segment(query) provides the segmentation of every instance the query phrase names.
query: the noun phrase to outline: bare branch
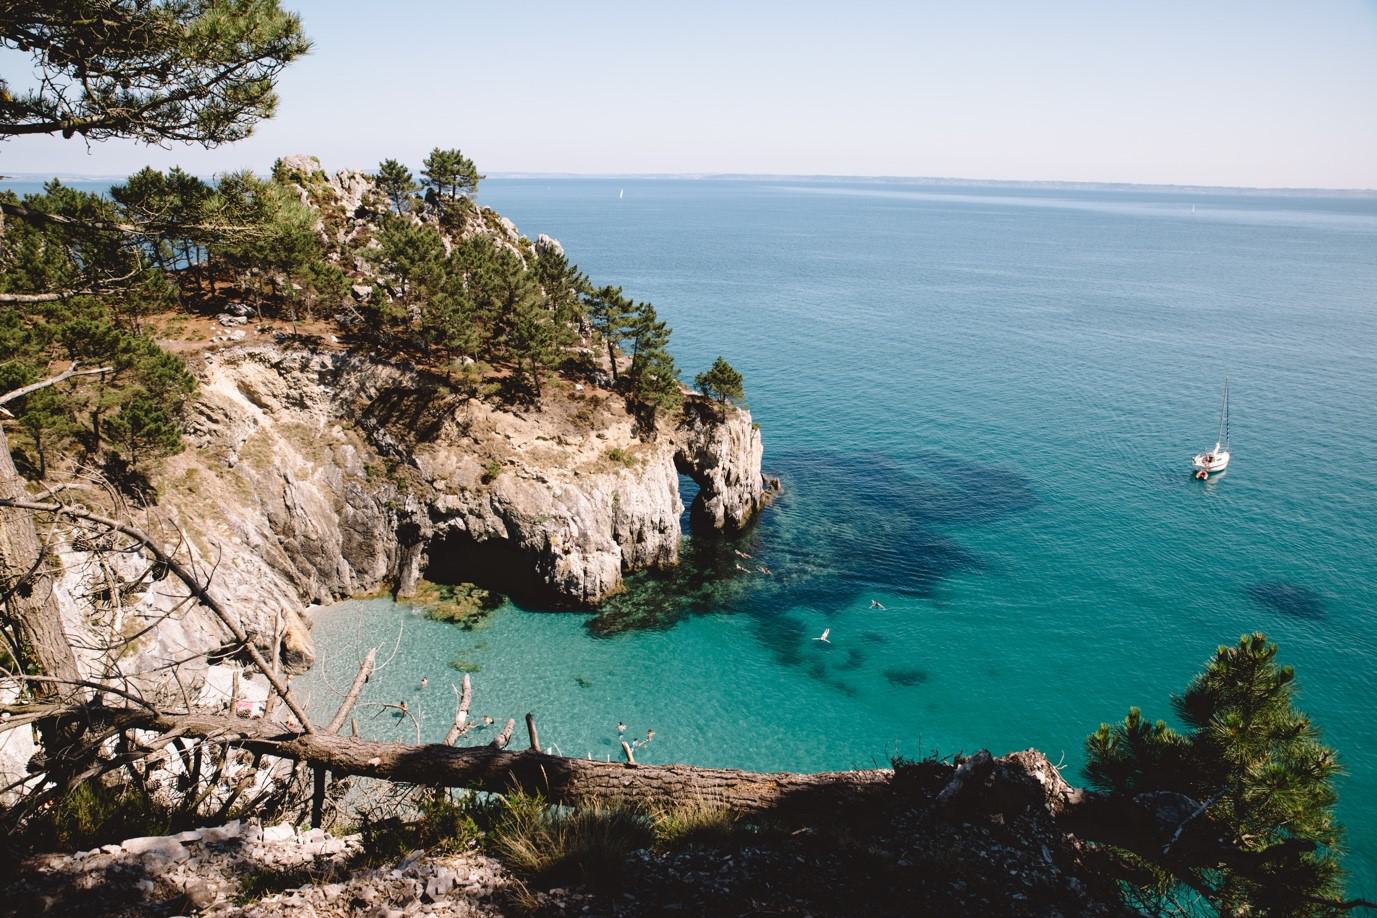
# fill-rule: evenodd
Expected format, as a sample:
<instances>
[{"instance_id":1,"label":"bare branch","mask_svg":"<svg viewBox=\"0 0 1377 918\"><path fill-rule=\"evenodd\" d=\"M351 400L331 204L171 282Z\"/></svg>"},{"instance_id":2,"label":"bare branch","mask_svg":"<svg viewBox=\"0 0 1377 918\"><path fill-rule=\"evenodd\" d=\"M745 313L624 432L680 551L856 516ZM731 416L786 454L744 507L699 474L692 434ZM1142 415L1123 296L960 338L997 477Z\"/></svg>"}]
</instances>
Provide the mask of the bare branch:
<instances>
[{"instance_id":1,"label":"bare branch","mask_svg":"<svg viewBox=\"0 0 1377 918\"><path fill-rule=\"evenodd\" d=\"M165 551L147 534L132 525L70 505L6 499L0 501L2 507L62 515L95 523L135 539L169 569L222 624L239 643L252 662L265 676L271 685L301 724L304 732L310 734L315 732L306 713L295 700L287 686L263 657L239 624L209 591L176 557Z\"/></svg>"},{"instance_id":2,"label":"bare branch","mask_svg":"<svg viewBox=\"0 0 1377 918\"><path fill-rule=\"evenodd\" d=\"M346 721L360 694L371 674L376 660L376 648L370 648L356 676L352 685L334 716L323 730L328 733L338 733Z\"/></svg>"},{"instance_id":3,"label":"bare branch","mask_svg":"<svg viewBox=\"0 0 1377 918\"><path fill-rule=\"evenodd\" d=\"M47 388L73 377L102 374L112 372L113 367L102 367L84 370L77 370L78 362L74 361L68 369L53 377L30 384L0 396L0 406L4 405L39 390ZM3 416L10 416L8 412L3 412Z\"/></svg>"}]
</instances>

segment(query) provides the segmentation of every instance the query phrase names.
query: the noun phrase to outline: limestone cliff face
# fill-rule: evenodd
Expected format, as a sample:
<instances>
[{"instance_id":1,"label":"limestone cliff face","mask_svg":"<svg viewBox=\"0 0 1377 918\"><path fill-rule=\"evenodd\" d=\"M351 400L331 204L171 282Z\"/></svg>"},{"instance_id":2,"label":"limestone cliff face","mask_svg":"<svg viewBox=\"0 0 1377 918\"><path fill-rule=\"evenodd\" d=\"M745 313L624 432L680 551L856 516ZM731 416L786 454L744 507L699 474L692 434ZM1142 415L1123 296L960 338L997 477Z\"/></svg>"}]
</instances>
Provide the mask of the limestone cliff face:
<instances>
[{"instance_id":1,"label":"limestone cliff face","mask_svg":"<svg viewBox=\"0 0 1377 918\"><path fill-rule=\"evenodd\" d=\"M718 412L694 396L681 416L662 422L658 438L643 443L618 397L594 387L558 382L538 410L509 408L452 393L442 379L354 352L260 343L206 353L199 368L202 384L188 432L188 449L168 462L159 508L190 534L198 556L216 564L214 588L264 643L285 627L298 664L309 662L310 646L298 615L305 606L384 587L406 594L425 568L506 573L508 587L524 587L555 601L589 605L619 590L626 572L675 564L680 541L679 472L692 476L701 489L691 517L697 530L736 529L748 523L763 504L761 437L745 411ZM185 627L176 636L177 643L202 645L214 630Z\"/></svg>"}]
</instances>

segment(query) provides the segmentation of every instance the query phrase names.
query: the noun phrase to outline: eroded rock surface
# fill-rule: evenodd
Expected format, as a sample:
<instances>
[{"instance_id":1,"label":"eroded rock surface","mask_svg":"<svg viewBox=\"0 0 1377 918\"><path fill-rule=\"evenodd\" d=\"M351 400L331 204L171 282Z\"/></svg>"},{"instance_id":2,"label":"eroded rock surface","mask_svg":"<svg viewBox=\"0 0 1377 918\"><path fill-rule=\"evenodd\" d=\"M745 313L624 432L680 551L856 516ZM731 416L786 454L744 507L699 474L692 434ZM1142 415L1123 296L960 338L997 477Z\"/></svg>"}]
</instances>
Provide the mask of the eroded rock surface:
<instances>
[{"instance_id":1,"label":"eroded rock surface","mask_svg":"<svg viewBox=\"0 0 1377 918\"><path fill-rule=\"evenodd\" d=\"M701 486L693 524L703 530L740 528L752 519L764 502L761 437L745 411L716 412L692 396L682 417L663 420L658 438L645 442L617 396L589 385L555 384L539 409L514 408L456 394L440 378L346 350L298 348L266 343L232 347L207 354L199 368L202 384L188 432L188 449L168 462L160 507L190 538L201 560L215 563L215 591L261 640L286 627L301 664L311 657L298 613L306 605L382 588L406 592L428 565L465 572L475 563L501 570L554 603L591 604L619 590L626 572L675 564L681 539L679 473L690 474ZM194 622L172 628L178 646L218 639L213 628L197 629Z\"/></svg>"}]
</instances>

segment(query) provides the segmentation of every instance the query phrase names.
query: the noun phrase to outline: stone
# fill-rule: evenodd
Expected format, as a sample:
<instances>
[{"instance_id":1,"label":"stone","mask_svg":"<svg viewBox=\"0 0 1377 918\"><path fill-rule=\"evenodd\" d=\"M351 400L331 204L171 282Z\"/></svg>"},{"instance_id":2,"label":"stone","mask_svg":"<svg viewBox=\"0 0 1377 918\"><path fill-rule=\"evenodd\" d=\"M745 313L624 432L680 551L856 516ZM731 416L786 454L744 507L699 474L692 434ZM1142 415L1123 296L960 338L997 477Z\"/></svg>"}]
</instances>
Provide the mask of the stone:
<instances>
[{"instance_id":1,"label":"stone","mask_svg":"<svg viewBox=\"0 0 1377 918\"><path fill-rule=\"evenodd\" d=\"M197 878L188 881L184 888L183 893L186 903L191 910L202 910L211 906L218 899L218 894L214 885L203 879Z\"/></svg>"},{"instance_id":2,"label":"stone","mask_svg":"<svg viewBox=\"0 0 1377 918\"><path fill-rule=\"evenodd\" d=\"M238 838L241 833L241 824L239 820L233 820L221 826L207 828L200 830L201 840L206 843L216 843Z\"/></svg>"},{"instance_id":3,"label":"stone","mask_svg":"<svg viewBox=\"0 0 1377 918\"><path fill-rule=\"evenodd\" d=\"M261 829L261 839L265 844L289 840L295 838L295 830L290 824L284 823Z\"/></svg>"},{"instance_id":4,"label":"stone","mask_svg":"<svg viewBox=\"0 0 1377 918\"><path fill-rule=\"evenodd\" d=\"M556 239L546 234L540 234L535 241L535 247L538 252L550 251L557 255L563 256L565 254L561 243Z\"/></svg>"},{"instance_id":5,"label":"stone","mask_svg":"<svg viewBox=\"0 0 1377 918\"><path fill-rule=\"evenodd\" d=\"M453 871L448 868L442 868L437 873L426 880L424 898L429 901L434 902L446 896L456 883Z\"/></svg>"},{"instance_id":6,"label":"stone","mask_svg":"<svg viewBox=\"0 0 1377 918\"><path fill-rule=\"evenodd\" d=\"M218 323L225 327L231 327L245 325L248 321L247 317L236 315L226 312L222 312L216 316Z\"/></svg>"},{"instance_id":7,"label":"stone","mask_svg":"<svg viewBox=\"0 0 1377 918\"><path fill-rule=\"evenodd\" d=\"M166 836L135 837L124 841L120 847L125 853L140 856L152 856L165 858L172 861L179 861L184 860L190 856L185 846L174 838Z\"/></svg>"}]
</instances>

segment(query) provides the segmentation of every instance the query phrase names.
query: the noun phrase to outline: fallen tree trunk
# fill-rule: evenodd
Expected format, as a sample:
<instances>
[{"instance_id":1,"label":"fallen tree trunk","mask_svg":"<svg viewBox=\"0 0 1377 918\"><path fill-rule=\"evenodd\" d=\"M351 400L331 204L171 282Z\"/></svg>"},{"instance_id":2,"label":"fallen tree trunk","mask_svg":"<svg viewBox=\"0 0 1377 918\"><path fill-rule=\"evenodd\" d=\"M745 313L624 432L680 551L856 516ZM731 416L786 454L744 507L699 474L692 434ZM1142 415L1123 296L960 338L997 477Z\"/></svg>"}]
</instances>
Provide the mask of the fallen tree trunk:
<instances>
[{"instance_id":1,"label":"fallen tree trunk","mask_svg":"<svg viewBox=\"0 0 1377 918\"><path fill-rule=\"evenodd\" d=\"M1188 877L1198 870L1225 866L1255 876L1308 850L1304 843L1283 843L1258 851L1242 850L1200 812L1200 803L1182 794L1162 791L1132 795L1101 794L1068 785L1045 756L1033 749L994 758L983 750L945 775L941 785L918 796L895 786L893 770L870 770L820 773L765 773L684 765L636 765L565 757L529 750L517 753L502 748L516 723L509 719L502 735L486 746L457 748L443 744L414 745L366 740L322 732L296 732L272 722L201 713L169 713L160 710L86 705L0 705L0 711L27 722L37 715L79 721L90 731L149 730L163 737L192 737L308 764L319 770L431 787L455 787L498 793L525 791L559 804L621 804L645 809L689 803L818 824L864 812L883 813L893 806L930 804L935 818L982 821L994 815L1041 813L1058 832L1126 849L1178 876Z\"/></svg>"},{"instance_id":2,"label":"fallen tree trunk","mask_svg":"<svg viewBox=\"0 0 1377 918\"><path fill-rule=\"evenodd\" d=\"M156 711L89 706L70 712L93 723L117 723L124 729L134 728L201 738L321 767L338 776L353 775L421 785L458 787L499 793L517 790L540 794L554 803L574 804L590 800L647 807L694 800L747 814L800 806L811 813L839 810L889 792L891 771L879 770L810 774L753 772L682 765L634 766L552 755L533 751L513 752L490 745L458 748L441 744L416 745L373 741L320 732L296 733L270 722L199 713L175 714Z\"/></svg>"}]
</instances>

